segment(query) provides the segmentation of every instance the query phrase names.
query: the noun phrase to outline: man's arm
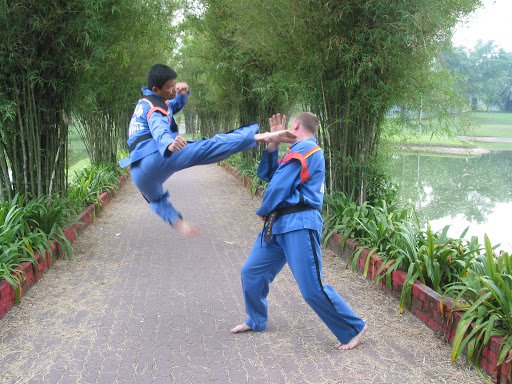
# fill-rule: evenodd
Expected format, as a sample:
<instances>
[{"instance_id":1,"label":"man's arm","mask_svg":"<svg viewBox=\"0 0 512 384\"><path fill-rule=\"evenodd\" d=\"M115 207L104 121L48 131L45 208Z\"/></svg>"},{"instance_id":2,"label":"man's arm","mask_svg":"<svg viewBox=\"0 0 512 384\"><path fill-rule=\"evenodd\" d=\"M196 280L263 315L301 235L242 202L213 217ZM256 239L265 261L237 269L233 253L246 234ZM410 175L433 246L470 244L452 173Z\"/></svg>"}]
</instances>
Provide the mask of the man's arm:
<instances>
[{"instance_id":1,"label":"man's arm","mask_svg":"<svg viewBox=\"0 0 512 384\"><path fill-rule=\"evenodd\" d=\"M276 170L278 166L278 151L270 152L267 148L262 154L257 170L257 176L262 180L268 182L272 179L273 175Z\"/></svg>"},{"instance_id":2,"label":"man's arm","mask_svg":"<svg viewBox=\"0 0 512 384\"><path fill-rule=\"evenodd\" d=\"M152 114L148 122L151 133L157 144L157 148L161 155L166 157L170 156L172 152L178 151L188 144L185 139L178 135L179 136L174 137L170 130L169 118L158 111Z\"/></svg>"},{"instance_id":3,"label":"man's arm","mask_svg":"<svg viewBox=\"0 0 512 384\"><path fill-rule=\"evenodd\" d=\"M183 82L176 83L176 89L177 93L174 99L170 100L168 104L169 107L175 115L177 113L186 105L187 100L190 93L189 88L187 83Z\"/></svg>"}]
</instances>

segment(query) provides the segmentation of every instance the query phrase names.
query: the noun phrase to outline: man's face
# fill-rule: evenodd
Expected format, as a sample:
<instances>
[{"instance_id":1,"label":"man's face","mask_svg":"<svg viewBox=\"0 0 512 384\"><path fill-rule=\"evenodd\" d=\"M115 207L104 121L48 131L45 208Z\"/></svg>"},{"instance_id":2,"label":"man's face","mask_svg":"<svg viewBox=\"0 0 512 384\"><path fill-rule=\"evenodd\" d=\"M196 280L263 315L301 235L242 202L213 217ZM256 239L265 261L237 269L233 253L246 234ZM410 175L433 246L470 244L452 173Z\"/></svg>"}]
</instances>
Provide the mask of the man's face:
<instances>
[{"instance_id":1,"label":"man's face","mask_svg":"<svg viewBox=\"0 0 512 384\"><path fill-rule=\"evenodd\" d=\"M153 92L161 97L162 99L167 100L171 100L175 98L176 94L176 79L170 79L164 84L162 88L154 87L152 89Z\"/></svg>"}]
</instances>

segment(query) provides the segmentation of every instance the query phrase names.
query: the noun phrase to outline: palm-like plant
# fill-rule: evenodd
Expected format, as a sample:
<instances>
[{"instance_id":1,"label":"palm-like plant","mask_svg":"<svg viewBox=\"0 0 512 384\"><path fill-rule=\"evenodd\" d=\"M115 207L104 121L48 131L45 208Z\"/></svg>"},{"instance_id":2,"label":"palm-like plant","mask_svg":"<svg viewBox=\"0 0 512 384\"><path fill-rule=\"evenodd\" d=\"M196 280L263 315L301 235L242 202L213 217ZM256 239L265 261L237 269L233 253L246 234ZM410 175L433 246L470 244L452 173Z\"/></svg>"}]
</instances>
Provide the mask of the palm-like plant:
<instances>
[{"instance_id":1,"label":"palm-like plant","mask_svg":"<svg viewBox=\"0 0 512 384\"><path fill-rule=\"evenodd\" d=\"M99 209L101 206L99 196L105 191L114 192L118 187L117 183L120 173L112 164L100 164L87 167L75 173L68 189L68 197L70 206L73 213L77 213L81 211L90 204L95 204Z\"/></svg>"},{"instance_id":2,"label":"palm-like plant","mask_svg":"<svg viewBox=\"0 0 512 384\"><path fill-rule=\"evenodd\" d=\"M451 284L446 290L447 295L456 295L455 297L452 311L465 311L457 326L452 352L452 361L455 361L466 347L469 360L475 359L478 370L482 374L478 364L483 346L488 343L491 336L497 336L501 338L502 349L499 358L498 365L512 358L511 350L512 344L512 256L505 252L497 256L494 252L487 235L485 235L485 254L475 258L471 266L459 282Z\"/></svg>"},{"instance_id":3,"label":"palm-like plant","mask_svg":"<svg viewBox=\"0 0 512 384\"><path fill-rule=\"evenodd\" d=\"M64 198L57 196L46 196L25 202L25 195L16 195L11 202L3 201L0 205L0 277L5 279L15 288L16 301L18 301L21 294L24 277L22 272L17 267L24 262L30 262L34 265L38 264L34 253L38 252L44 258L50 249L50 242L54 240L63 247L67 255L71 255L71 245L64 232L67 227L77 223L70 216L70 211L79 211L92 202L99 203L99 195L106 190L113 191L117 188L117 181L121 172L117 166L111 165L102 165L85 169L74 178L75 183L70 187L70 198Z\"/></svg>"},{"instance_id":4,"label":"palm-like plant","mask_svg":"<svg viewBox=\"0 0 512 384\"><path fill-rule=\"evenodd\" d=\"M458 239L448 238L447 233L450 226L447 226L440 231L433 233L429 224L425 233L420 232L408 221L395 223L396 231L390 239L387 252L380 255L384 261L379 273L385 276L396 270L407 270L407 276L402 289L399 312L403 312L406 300L410 308L411 302L412 286L416 280L442 294L445 285L458 280L461 271L465 271L472 260L480 249L474 238L465 246L463 238L466 234L467 228Z\"/></svg>"},{"instance_id":5,"label":"palm-like plant","mask_svg":"<svg viewBox=\"0 0 512 384\"><path fill-rule=\"evenodd\" d=\"M22 292L22 285L24 277L21 271L15 268L24 262L30 262L35 263L34 254L34 248L44 250L49 238L39 229L33 230L31 228L32 221L27 221L24 215L23 208L19 205L23 203L24 197L17 194L11 202L4 201L0 205L0 277L5 279L14 287L16 303L18 302Z\"/></svg>"},{"instance_id":6,"label":"palm-like plant","mask_svg":"<svg viewBox=\"0 0 512 384\"><path fill-rule=\"evenodd\" d=\"M351 197L346 195L342 192L335 192L324 195L324 213L323 217L324 221L323 233L324 245L333 234L340 234L342 238L341 241L342 247L348 237L355 238L360 229L360 223L357 219L367 217L369 213L369 207L366 202L361 205L356 204Z\"/></svg>"},{"instance_id":7,"label":"palm-like plant","mask_svg":"<svg viewBox=\"0 0 512 384\"><path fill-rule=\"evenodd\" d=\"M69 199L57 195L55 196L43 196L36 200L29 201L24 208L24 216L27 222L31 222L32 230L39 230L46 234L47 238L51 241L55 241L63 247L65 255L72 255L71 244L65 235L65 231L66 227L81 223L75 220L70 216ZM44 250L49 250L48 241L43 249L39 248L38 250L44 259L45 255Z\"/></svg>"}]
</instances>

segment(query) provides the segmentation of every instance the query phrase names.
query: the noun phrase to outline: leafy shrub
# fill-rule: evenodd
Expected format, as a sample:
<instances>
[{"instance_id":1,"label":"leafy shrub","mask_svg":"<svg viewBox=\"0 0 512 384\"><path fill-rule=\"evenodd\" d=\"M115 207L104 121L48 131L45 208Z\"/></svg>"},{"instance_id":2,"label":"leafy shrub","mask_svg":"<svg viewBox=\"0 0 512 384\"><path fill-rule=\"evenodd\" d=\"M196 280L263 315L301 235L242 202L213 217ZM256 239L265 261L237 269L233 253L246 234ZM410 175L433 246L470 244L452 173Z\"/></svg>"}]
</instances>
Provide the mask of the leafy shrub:
<instances>
[{"instance_id":1,"label":"leafy shrub","mask_svg":"<svg viewBox=\"0 0 512 384\"><path fill-rule=\"evenodd\" d=\"M452 350L452 361L456 360L467 347L467 355L470 362L473 358L478 362L483 346L488 343L491 336L497 336L501 338L502 348L497 366L511 358L512 342L512 256L506 252L496 255L486 234L485 237L485 254L478 255L472 259L459 281L453 283L446 287L445 295L455 296L453 311L465 311L458 324ZM472 329L471 323L476 324Z\"/></svg>"},{"instance_id":2,"label":"leafy shrub","mask_svg":"<svg viewBox=\"0 0 512 384\"><path fill-rule=\"evenodd\" d=\"M99 197L103 192L107 191L111 193L115 192L118 188L118 182L120 175L124 172L115 164L98 164L89 166L75 172L75 176L71 180L68 190L68 197L71 209L75 214L80 212L90 204L94 204L98 207L101 207Z\"/></svg>"},{"instance_id":3,"label":"leafy shrub","mask_svg":"<svg viewBox=\"0 0 512 384\"><path fill-rule=\"evenodd\" d=\"M484 248L480 245L477 236L465 241L468 228L457 238L451 238L447 236L449 225L434 233L428 223L426 231L419 230L419 223L412 207L401 205L393 201L389 204L384 200L378 200L372 205L365 203L359 206L350 198L341 193L332 193L325 196L324 236L326 240L334 233L338 233L342 236L343 244L347 237L351 237L361 244L352 254L352 269L356 268L357 260L364 249L370 249L363 273L367 273L369 257L373 252L377 252L383 263L375 282L384 277L390 282L391 272L398 270L406 271L407 275L402 289L399 312L403 312L406 303L411 306L412 285L418 280L443 295L454 298L454 311L465 311L458 324L452 351L452 360L455 361L466 348L469 361L474 360L479 373L483 375L478 363L484 345L488 343L491 336L500 336L502 348L498 363L512 360L512 256L505 252L496 255L486 234Z\"/></svg>"},{"instance_id":4,"label":"leafy shrub","mask_svg":"<svg viewBox=\"0 0 512 384\"><path fill-rule=\"evenodd\" d=\"M263 192L267 189L268 183L260 179L257 175L258 162L252 158L245 158L242 153L237 153L237 154L230 156L225 162L229 165L237 169L240 176L244 179L247 177L250 179L250 191L254 197L259 188Z\"/></svg>"},{"instance_id":5,"label":"leafy shrub","mask_svg":"<svg viewBox=\"0 0 512 384\"><path fill-rule=\"evenodd\" d=\"M25 201L25 195L18 195L10 202L4 201L0 203L0 278L8 281L15 288L16 301L19 301L24 277L17 267L24 262L30 262L36 266L35 252L39 253L42 257L46 257L46 251L50 251L50 242L54 241L61 246L67 256L72 255L70 242L65 235L65 229L77 223L75 216L91 203L99 203L99 195L105 191L114 192L118 187L118 180L123 171L115 164L90 166L76 173L69 188L69 193L67 197L57 196L44 196L35 200Z\"/></svg>"},{"instance_id":6,"label":"leafy shrub","mask_svg":"<svg viewBox=\"0 0 512 384\"><path fill-rule=\"evenodd\" d=\"M324 245L333 234L337 233L342 236L341 244L344 244L347 237L356 238L359 234L361 230L359 218L368 216L369 210L365 202L360 206L353 201L352 197L347 196L342 192L334 192L324 196L324 216L323 214L324 224L323 231Z\"/></svg>"},{"instance_id":7,"label":"leafy shrub","mask_svg":"<svg viewBox=\"0 0 512 384\"><path fill-rule=\"evenodd\" d=\"M35 253L38 252L42 257L46 257L46 251L50 251L50 243L53 239L69 251L69 241L64 237L63 226L69 224L69 219L66 200L57 196L53 197L47 196L25 203L25 195L17 195L10 203L5 201L0 204L0 277L6 279L15 289L16 301L18 301L21 291L21 286L24 276L15 268L25 261L36 265Z\"/></svg>"}]
</instances>

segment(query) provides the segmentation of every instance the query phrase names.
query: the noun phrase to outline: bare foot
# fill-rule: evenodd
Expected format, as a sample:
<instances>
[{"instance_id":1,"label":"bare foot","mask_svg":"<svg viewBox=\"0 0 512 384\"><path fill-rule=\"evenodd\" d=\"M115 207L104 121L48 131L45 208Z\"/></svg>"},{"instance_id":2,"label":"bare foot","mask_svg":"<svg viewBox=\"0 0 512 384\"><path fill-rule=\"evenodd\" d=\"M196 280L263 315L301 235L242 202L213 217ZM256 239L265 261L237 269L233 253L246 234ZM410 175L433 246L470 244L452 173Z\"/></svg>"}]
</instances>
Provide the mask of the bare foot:
<instances>
[{"instance_id":1,"label":"bare foot","mask_svg":"<svg viewBox=\"0 0 512 384\"><path fill-rule=\"evenodd\" d=\"M248 325L244 323L244 324L237 325L237 326L232 329L231 328L231 333L236 334L236 333L240 333L253 330Z\"/></svg>"},{"instance_id":2,"label":"bare foot","mask_svg":"<svg viewBox=\"0 0 512 384\"><path fill-rule=\"evenodd\" d=\"M361 332L350 340L349 342L345 344L339 343L335 346L336 349L341 350L349 350L354 348L359 344L360 340L367 330L368 327L365 323L365 325Z\"/></svg>"},{"instance_id":3,"label":"bare foot","mask_svg":"<svg viewBox=\"0 0 512 384\"><path fill-rule=\"evenodd\" d=\"M174 228L180 233L186 237L190 238L199 236L200 234L200 230L198 226L192 223L184 221L183 219L179 219L174 222Z\"/></svg>"},{"instance_id":4,"label":"bare foot","mask_svg":"<svg viewBox=\"0 0 512 384\"><path fill-rule=\"evenodd\" d=\"M293 132L286 130L280 130L282 131L271 132L267 132L254 135L256 142L274 143L276 144L283 143L295 143L297 140L297 136Z\"/></svg>"}]
</instances>

